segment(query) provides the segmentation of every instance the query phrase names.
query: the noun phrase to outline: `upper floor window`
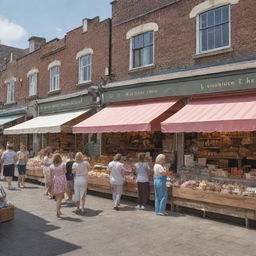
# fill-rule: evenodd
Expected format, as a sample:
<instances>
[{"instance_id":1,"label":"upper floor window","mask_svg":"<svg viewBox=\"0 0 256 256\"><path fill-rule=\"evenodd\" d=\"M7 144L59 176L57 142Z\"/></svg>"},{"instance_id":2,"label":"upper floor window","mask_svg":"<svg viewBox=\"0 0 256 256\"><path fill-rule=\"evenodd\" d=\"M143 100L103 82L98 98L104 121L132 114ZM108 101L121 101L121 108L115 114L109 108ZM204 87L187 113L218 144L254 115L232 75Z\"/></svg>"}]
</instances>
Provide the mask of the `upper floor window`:
<instances>
[{"instance_id":1,"label":"upper floor window","mask_svg":"<svg viewBox=\"0 0 256 256\"><path fill-rule=\"evenodd\" d=\"M91 62L92 56L91 54L86 54L88 55L81 56L79 59L79 83L91 82L91 66L92 60Z\"/></svg>"},{"instance_id":2,"label":"upper floor window","mask_svg":"<svg viewBox=\"0 0 256 256\"><path fill-rule=\"evenodd\" d=\"M38 74L36 73L32 73L34 74L30 74L28 77L29 85L29 96L33 96L37 95L37 76Z\"/></svg>"},{"instance_id":3,"label":"upper floor window","mask_svg":"<svg viewBox=\"0 0 256 256\"><path fill-rule=\"evenodd\" d=\"M50 91L55 91L60 89L60 67L58 66L54 66L50 68Z\"/></svg>"},{"instance_id":4,"label":"upper floor window","mask_svg":"<svg viewBox=\"0 0 256 256\"><path fill-rule=\"evenodd\" d=\"M226 5L203 13L199 15L198 27L199 45L198 53L224 48L230 46L230 6Z\"/></svg>"},{"instance_id":5,"label":"upper floor window","mask_svg":"<svg viewBox=\"0 0 256 256\"><path fill-rule=\"evenodd\" d=\"M154 61L154 53L153 55L154 48L153 41L154 34L153 36L153 31L149 32L148 32L132 37L131 42L131 68L138 68L153 65Z\"/></svg>"},{"instance_id":6,"label":"upper floor window","mask_svg":"<svg viewBox=\"0 0 256 256\"><path fill-rule=\"evenodd\" d=\"M7 84L7 103L11 103L15 102L14 93L14 83L16 82L12 81L9 81Z\"/></svg>"}]
</instances>

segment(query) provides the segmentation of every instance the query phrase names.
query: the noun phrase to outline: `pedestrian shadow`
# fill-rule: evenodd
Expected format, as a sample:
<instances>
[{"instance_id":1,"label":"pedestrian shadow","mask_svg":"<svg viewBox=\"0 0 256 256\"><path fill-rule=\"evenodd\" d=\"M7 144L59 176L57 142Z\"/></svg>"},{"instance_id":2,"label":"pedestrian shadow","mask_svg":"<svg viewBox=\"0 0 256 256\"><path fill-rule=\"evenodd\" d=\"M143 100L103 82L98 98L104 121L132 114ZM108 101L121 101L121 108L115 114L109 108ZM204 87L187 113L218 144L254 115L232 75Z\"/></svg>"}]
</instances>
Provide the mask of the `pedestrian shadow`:
<instances>
[{"instance_id":1,"label":"pedestrian shadow","mask_svg":"<svg viewBox=\"0 0 256 256\"><path fill-rule=\"evenodd\" d=\"M97 216L103 212L102 210L95 210L87 208L86 208L84 213L80 212L77 212L76 210L72 212L79 216L86 217L93 217Z\"/></svg>"},{"instance_id":2,"label":"pedestrian shadow","mask_svg":"<svg viewBox=\"0 0 256 256\"><path fill-rule=\"evenodd\" d=\"M39 189L39 187L31 186L24 186L26 187L22 188L22 190L25 189Z\"/></svg>"},{"instance_id":3,"label":"pedestrian shadow","mask_svg":"<svg viewBox=\"0 0 256 256\"><path fill-rule=\"evenodd\" d=\"M15 208L15 218L11 221L3 223L0 223L0 236L1 238L0 255L17 256L26 256L30 255L43 256L49 255L54 256L60 255L74 251L82 248L76 245L54 237L46 234L54 230L60 229L60 227L50 224L49 222L42 218L25 211Z\"/></svg>"},{"instance_id":4,"label":"pedestrian shadow","mask_svg":"<svg viewBox=\"0 0 256 256\"><path fill-rule=\"evenodd\" d=\"M69 208L75 207L76 206L75 202L69 203L71 202L63 202L62 201L61 206Z\"/></svg>"},{"instance_id":5,"label":"pedestrian shadow","mask_svg":"<svg viewBox=\"0 0 256 256\"><path fill-rule=\"evenodd\" d=\"M73 222L82 222L84 221L78 218L66 217L61 216L60 219L61 220L63 220Z\"/></svg>"},{"instance_id":6,"label":"pedestrian shadow","mask_svg":"<svg viewBox=\"0 0 256 256\"><path fill-rule=\"evenodd\" d=\"M121 207L120 206L119 211L136 211L135 207L131 206L123 206L125 207Z\"/></svg>"}]
</instances>

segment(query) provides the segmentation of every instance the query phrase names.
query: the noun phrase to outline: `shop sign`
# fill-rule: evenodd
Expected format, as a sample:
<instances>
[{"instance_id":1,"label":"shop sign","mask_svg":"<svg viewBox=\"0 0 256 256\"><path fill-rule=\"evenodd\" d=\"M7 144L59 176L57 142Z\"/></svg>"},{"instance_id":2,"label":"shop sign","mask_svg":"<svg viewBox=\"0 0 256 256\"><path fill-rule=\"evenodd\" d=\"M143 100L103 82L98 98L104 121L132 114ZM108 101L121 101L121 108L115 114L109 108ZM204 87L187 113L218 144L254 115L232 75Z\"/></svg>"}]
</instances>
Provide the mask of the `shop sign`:
<instances>
[{"instance_id":1,"label":"shop sign","mask_svg":"<svg viewBox=\"0 0 256 256\"><path fill-rule=\"evenodd\" d=\"M86 95L83 95L75 97L49 102L41 103L39 105L39 113L40 115L45 114L55 113L58 112L75 110L79 109L84 108L88 105L93 103L92 99L90 96Z\"/></svg>"},{"instance_id":2,"label":"shop sign","mask_svg":"<svg viewBox=\"0 0 256 256\"><path fill-rule=\"evenodd\" d=\"M143 84L132 85L109 89L104 92L104 96L105 102L113 102L135 100L155 98L177 96L182 96L200 94L218 93L223 92L242 90L256 89L256 74L255 70L244 72L245 71L235 72L230 72L225 74L211 75L202 77L170 80L168 81L162 81Z\"/></svg>"}]
</instances>

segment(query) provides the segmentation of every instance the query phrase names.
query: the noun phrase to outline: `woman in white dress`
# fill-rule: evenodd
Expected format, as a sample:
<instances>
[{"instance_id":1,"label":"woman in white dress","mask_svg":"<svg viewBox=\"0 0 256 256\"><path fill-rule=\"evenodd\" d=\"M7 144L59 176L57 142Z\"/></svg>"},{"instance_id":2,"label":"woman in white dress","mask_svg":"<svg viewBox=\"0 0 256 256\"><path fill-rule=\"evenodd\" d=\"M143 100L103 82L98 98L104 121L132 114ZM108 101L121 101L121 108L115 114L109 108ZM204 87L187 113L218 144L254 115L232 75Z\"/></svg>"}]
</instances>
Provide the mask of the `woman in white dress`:
<instances>
[{"instance_id":1,"label":"woman in white dress","mask_svg":"<svg viewBox=\"0 0 256 256\"><path fill-rule=\"evenodd\" d=\"M75 162L72 166L72 171L74 175L74 200L76 203L77 208L76 212L79 213L84 213L85 211L85 207L84 209L87 191L88 175L89 169L90 171L90 166L89 162L84 160L84 157L82 153L78 152L75 156Z\"/></svg>"}]
</instances>

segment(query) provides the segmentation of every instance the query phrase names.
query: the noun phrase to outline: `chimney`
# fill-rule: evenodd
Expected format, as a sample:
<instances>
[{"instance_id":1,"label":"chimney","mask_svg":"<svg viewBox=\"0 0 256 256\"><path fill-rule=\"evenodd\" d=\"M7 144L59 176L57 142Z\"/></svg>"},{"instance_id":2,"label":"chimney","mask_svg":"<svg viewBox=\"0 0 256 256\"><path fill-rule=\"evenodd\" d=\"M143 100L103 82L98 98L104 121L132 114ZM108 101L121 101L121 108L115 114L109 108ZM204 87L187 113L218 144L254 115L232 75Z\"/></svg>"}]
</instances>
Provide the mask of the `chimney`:
<instances>
[{"instance_id":1,"label":"chimney","mask_svg":"<svg viewBox=\"0 0 256 256\"><path fill-rule=\"evenodd\" d=\"M30 53L40 48L46 43L46 39L45 38L33 36L34 37L31 37L28 39L29 43L29 53Z\"/></svg>"},{"instance_id":2,"label":"chimney","mask_svg":"<svg viewBox=\"0 0 256 256\"><path fill-rule=\"evenodd\" d=\"M88 30L88 18L87 20L86 18L82 20L83 32L87 32Z\"/></svg>"}]
</instances>

